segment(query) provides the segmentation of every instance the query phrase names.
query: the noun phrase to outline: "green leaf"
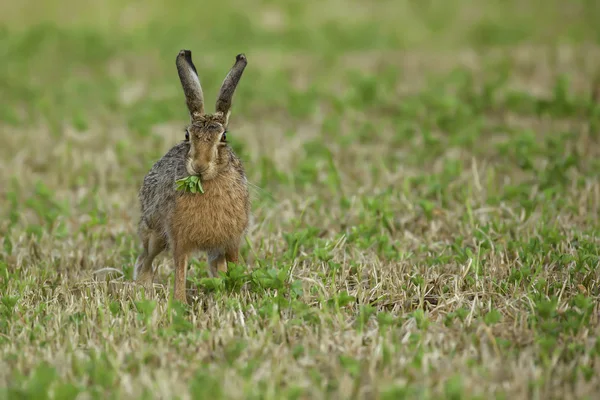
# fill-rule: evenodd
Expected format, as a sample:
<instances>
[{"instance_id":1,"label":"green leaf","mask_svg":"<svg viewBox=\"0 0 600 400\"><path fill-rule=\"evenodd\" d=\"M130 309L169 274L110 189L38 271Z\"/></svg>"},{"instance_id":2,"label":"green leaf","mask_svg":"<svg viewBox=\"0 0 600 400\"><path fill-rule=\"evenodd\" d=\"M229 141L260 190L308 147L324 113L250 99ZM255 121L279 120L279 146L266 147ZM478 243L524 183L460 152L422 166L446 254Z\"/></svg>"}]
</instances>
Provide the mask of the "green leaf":
<instances>
[{"instance_id":1,"label":"green leaf","mask_svg":"<svg viewBox=\"0 0 600 400\"><path fill-rule=\"evenodd\" d=\"M501 320L502 316L498 310L494 309L491 309L484 317L484 322L488 325L493 325L497 323Z\"/></svg>"},{"instance_id":2,"label":"green leaf","mask_svg":"<svg viewBox=\"0 0 600 400\"><path fill-rule=\"evenodd\" d=\"M200 178L197 176L187 176L187 177L176 180L176 190L181 190L186 192L197 193L205 193L202 187Z\"/></svg>"},{"instance_id":3,"label":"green leaf","mask_svg":"<svg viewBox=\"0 0 600 400\"><path fill-rule=\"evenodd\" d=\"M202 287L208 290L209 291L218 291L222 290L224 286L224 282L222 278L216 277L212 277L210 278L204 278L200 279L199 284Z\"/></svg>"}]
</instances>

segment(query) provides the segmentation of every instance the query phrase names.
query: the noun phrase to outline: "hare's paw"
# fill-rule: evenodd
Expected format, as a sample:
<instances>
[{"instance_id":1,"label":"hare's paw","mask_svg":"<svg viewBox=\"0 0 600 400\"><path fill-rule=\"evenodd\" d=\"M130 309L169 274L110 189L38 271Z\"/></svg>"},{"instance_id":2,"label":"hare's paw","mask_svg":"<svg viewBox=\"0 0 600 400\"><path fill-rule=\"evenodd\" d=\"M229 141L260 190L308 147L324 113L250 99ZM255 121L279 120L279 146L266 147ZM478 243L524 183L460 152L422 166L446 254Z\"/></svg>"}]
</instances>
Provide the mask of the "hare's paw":
<instances>
[{"instance_id":1,"label":"hare's paw","mask_svg":"<svg viewBox=\"0 0 600 400\"><path fill-rule=\"evenodd\" d=\"M143 271L136 279L136 283L142 286L147 290L149 290L153 289L153 276L152 272Z\"/></svg>"}]
</instances>

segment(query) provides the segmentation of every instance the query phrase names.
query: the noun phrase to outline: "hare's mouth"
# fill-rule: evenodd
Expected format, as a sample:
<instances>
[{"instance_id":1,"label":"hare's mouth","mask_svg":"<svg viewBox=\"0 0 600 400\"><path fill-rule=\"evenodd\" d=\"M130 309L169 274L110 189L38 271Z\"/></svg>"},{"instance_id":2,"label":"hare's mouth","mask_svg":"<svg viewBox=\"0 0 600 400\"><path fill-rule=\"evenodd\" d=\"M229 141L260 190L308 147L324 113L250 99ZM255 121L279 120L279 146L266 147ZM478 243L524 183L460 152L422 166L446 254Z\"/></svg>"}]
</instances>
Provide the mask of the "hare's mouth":
<instances>
[{"instance_id":1,"label":"hare's mouth","mask_svg":"<svg viewBox=\"0 0 600 400\"><path fill-rule=\"evenodd\" d=\"M210 165L204 166L200 166L191 158L189 158L186 163L186 169L189 175L202 177L204 179L209 179L212 174L212 169Z\"/></svg>"}]
</instances>

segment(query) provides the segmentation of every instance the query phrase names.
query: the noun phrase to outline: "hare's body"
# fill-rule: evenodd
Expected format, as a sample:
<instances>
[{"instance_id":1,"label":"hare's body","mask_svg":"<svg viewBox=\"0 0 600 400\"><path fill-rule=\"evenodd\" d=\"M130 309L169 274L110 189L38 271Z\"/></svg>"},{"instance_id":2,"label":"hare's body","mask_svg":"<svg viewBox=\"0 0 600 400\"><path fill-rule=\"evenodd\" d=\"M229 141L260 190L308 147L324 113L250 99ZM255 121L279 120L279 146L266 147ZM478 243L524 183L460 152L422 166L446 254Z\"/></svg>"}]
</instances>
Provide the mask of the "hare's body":
<instances>
[{"instance_id":1,"label":"hare's body","mask_svg":"<svg viewBox=\"0 0 600 400\"><path fill-rule=\"evenodd\" d=\"M235 155L231 153L231 167L223 172L217 177L203 183L204 194L195 194L175 190L175 181L189 175L186 169L186 161L190 143L182 142L175 146L160 159L146 176L140 193L141 210L142 214L140 229L152 231L166 243L168 249L172 249L172 243L176 242L186 250L195 251L227 250L237 247L248 225L250 203L246 179L242 164Z\"/></svg>"},{"instance_id":2,"label":"hare's body","mask_svg":"<svg viewBox=\"0 0 600 400\"><path fill-rule=\"evenodd\" d=\"M227 144L225 135L233 91L246 64L246 58L240 55L230 73L225 80L217 104L217 113L209 115L203 113L202 92L191 59L190 51L182 51L176 60L192 121L186 132L186 140L176 145L157 161L144 179L139 195L141 206L141 217L139 225L139 235L144 248L137 260L134 274L136 280L147 286L152 283L154 273L152 265L153 259L164 250L172 250L175 266L175 299L185 302L185 279L188 255L197 251L205 251L208 256L211 272L214 276L220 271L227 271L227 261L237 262L241 241L248 226L250 203L246 177L242 163ZM204 193L191 193L176 189L176 181L191 175L199 176Z\"/></svg>"}]
</instances>

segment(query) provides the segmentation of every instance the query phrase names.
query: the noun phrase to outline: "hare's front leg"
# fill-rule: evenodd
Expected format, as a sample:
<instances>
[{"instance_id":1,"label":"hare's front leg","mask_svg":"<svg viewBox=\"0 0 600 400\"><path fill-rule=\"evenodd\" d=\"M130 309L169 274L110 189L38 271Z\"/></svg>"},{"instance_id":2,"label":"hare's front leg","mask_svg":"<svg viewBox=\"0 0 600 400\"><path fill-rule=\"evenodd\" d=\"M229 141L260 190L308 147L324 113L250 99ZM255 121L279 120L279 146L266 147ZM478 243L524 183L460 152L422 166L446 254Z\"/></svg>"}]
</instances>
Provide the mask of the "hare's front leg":
<instances>
[{"instance_id":1,"label":"hare's front leg","mask_svg":"<svg viewBox=\"0 0 600 400\"><path fill-rule=\"evenodd\" d=\"M213 277L219 277L219 271L227 272L227 265L226 261L225 254L220 251L216 250L212 250L207 252L210 274Z\"/></svg>"},{"instance_id":2,"label":"hare's front leg","mask_svg":"<svg viewBox=\"0 0 600 400\"><path fill-rule=\"evenodd\" d=\"M231 249L224 252L216 251L211 251L207 253L208 257L210 272L213 277L218 277L220 272L226 273L228 269L228 262L237 263L239 258L239 248Z\"/></svg>"},{"instance_id":3,"label":"hare's front leg","mask_svg":"<svg viewBox=\"0 0 600 400\"><path fill-rule=\"evenodd\" d=\"M231 249L225 253L226 261L228 264L229 262L236 263L237 265L239 258L239 248L236 247L236 248Z\"/></svg>"},{"instance_id":4,"label":"hare's front leg","mask_svg":"<svg viewBox=\"0 0 600 400\"><path fill-rule=\"evenodd\" d=\"M182 249L175 246L173 253L174 257L175 274L174 287L174 298L182 303L187 303L186 290L186 274L187 268L188 252Z\"/></svg>"}]
</instances>

